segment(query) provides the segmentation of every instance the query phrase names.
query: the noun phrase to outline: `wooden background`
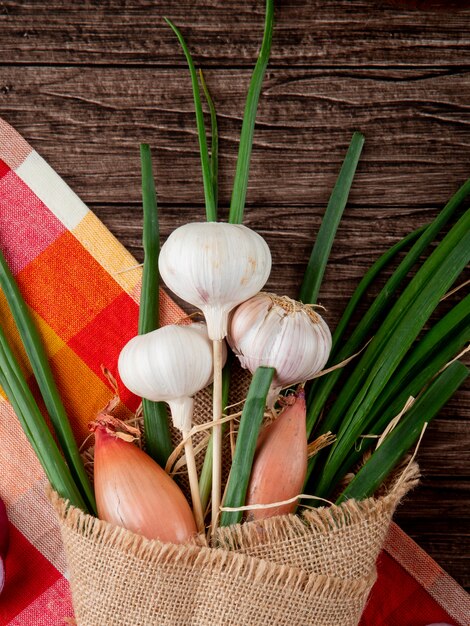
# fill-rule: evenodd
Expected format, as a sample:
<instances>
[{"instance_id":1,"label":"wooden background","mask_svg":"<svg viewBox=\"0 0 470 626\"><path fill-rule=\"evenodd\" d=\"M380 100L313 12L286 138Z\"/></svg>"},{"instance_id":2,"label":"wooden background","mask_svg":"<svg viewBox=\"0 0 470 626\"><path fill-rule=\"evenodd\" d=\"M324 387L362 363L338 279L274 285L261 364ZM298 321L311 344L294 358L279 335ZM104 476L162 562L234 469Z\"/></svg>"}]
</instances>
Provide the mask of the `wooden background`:
<instances>
[{"instance_id":1,"label":"wooden background","mask_svg":"<svg viewBox=\"0 0 470 626\"><path fill-rule=\"evenodd\" d=\"M470 173L470 10L461 2L414 2L427 10L411 9L408 2L363 0L288 0L278 3L271 61L261 97L252 162L246 222L264 235L273 249L274 269L268 288L294 297L328 197L353 130L362 130L366 143L349 204L334 247L321 298L333 326L363 272L380 253L416 226L428 222ZM138 143L144 141L153 145L163 234L185 221L204 218L202 183L189 76L178 44L161 16L168 15L181 27L214 95L219 114L221 141L220 211L226 214L248 81L261 37L264 9L262 0L182 0L178 2L141 0L29 1L0 0L0 115L10 122L46 159L131 251L141 260L140 230L141 222ZM418 457L424 474L421 485L399 511L398 523L463 585L470 586L468 562L470 507L469 431L470 393L460 391L428 429Z\"/></svg>"}]
</instances>

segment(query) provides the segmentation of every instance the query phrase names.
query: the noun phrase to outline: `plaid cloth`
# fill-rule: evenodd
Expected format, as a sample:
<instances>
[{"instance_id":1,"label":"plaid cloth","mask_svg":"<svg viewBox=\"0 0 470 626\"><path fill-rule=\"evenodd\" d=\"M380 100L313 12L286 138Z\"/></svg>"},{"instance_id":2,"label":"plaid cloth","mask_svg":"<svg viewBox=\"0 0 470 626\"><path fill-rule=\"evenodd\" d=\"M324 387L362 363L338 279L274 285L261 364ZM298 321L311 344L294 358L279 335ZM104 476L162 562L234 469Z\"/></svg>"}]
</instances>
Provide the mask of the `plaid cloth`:
<instances>
[{"instance_id":1,"label":"plaid cloth","mask_svg":"<svg viewBox=\"0 0 470 626\"><path fill-rule=\"evenodd\" d=\"M126 341L136 334L141 273L134 259L64 182L15 130L0 119L0 244L37 324L47 349L48 356L78 441L83 442L88 435L87 424L111 397L112 392L101 371L102 363L117 377L116 365L119 352ZM56 626L74 623L64 555L54 514L44 495L46 480L8 402L0 396L0 495L5 501L11 524L11 548L6 562L7 582L0 600L0 626ZM470 624L470 598L440 567L394 524L378 563L379 575L361 622L361 626L423 626L435 621L464 626ZM0 294L0 317L36 396L37 390L2 294ZM169 323L182 316L182 311L162 292L162 323ZM124 418L137 408L138 399L121 387Z\"/></svg>"}]
</instances>

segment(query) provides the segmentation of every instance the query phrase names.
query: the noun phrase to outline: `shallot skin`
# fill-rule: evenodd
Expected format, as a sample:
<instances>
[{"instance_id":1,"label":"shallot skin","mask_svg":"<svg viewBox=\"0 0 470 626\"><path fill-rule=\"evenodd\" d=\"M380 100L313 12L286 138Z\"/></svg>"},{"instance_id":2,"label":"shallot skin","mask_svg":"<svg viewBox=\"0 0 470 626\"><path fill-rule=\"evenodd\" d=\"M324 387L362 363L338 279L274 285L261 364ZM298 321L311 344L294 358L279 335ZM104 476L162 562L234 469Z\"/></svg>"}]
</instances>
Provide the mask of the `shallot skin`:
<instances>
[{"instance_id":1,"label":"shallot skin","mask_svg":"<svg viewBox=\"0 0 470 626\"><path fill-rule=\"evenodd\" d=\"M194 518L191 509L182 492L176 484L155 461L135 445L107 432L104 427L97 427L95 431L96 438L94 467L95 483L95 492L99 518L142 535L149 539L157 539L161 542L179 544L187 543L197 532Z\"/></svg>"},{"instance_id":2,"label":"shallot skin","mask_svg":"<svg viewBox=\"0 0 470 626\"><path fill-rule=\"evenodd\" d=\"M307 469L306 403L304 391L302 389L291 405L287 406L274 422L264 428L261 432L259 438L246 499L246 505L267 504L285 501L300 494L305 480ZM251 509L246 517L248 521L263 519L269 517L291 513L296 509L297 502L281 505L273 508Z\"/></svg>"}]
</instances>

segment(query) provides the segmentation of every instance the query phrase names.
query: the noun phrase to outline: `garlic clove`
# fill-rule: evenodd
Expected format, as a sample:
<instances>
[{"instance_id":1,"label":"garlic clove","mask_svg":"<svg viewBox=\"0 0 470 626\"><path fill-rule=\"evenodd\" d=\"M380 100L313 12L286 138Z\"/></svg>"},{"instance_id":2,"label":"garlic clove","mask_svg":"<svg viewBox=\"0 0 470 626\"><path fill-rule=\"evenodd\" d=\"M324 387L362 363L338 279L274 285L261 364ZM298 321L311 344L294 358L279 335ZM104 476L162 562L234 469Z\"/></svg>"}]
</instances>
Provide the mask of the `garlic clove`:
<instances>
[{"instance_id":1,"label":"garlic clove","mask_svg":"<svg viewBox=\"0 0 470 626\"><path fill-rule=\"evenodd\" d=\"M220 340L226 336L228 316L232 309L258 292L268 279L271 268L271 256L268 246L262 237L252 230L242 225L217 222L197 222L184 225L173 231L161 249L159 259L159 268L161 276L168 287L181 298L202 310L206 319L210 340Z\"/></svg>"}]
</instances>

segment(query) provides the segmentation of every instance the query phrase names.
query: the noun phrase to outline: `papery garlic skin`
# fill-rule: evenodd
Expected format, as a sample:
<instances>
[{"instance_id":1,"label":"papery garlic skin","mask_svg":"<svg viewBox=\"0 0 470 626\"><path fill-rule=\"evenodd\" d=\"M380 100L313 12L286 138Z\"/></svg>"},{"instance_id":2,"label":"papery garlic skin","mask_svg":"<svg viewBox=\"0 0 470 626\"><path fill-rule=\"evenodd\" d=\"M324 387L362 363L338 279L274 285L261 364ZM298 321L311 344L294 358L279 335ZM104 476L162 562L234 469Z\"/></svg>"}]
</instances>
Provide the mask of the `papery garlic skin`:
<instances>
[{"instance_id":1,"label":"papery garlic skin","mask_svg":"<svg viewBox=\"0 0 470 626\"><path fill-rule=\"evenodd\" d=\"M262 237L252 230L242 225L216 222L197 222L186 224L173 231L161 249L159 257L159 271L168 288L184 300L202 310L208 327L208 333L211 340L221 340L226 336L228 316L231 310L258 292L265 284L269 276L271 268L271 254L268 246Z\"/></svg>"},{"instance_id":2,"label":"papery garlic skin","mask_svg":"<svg viewBox=\"0 0 470 626\"><path fill-rule=\"evenodd\" d=\"M272 294L260 293L239 306L232 315L229 326L228 341L243 367L254 373L259 366L273 367L276 371L268 398L268 405L271 409L281 388L311 379L326 365L331 349L332 338L328 326L321 316L312 308L285 297L279 297Z\"/></svg>"},{"instance_id":3,"label":"papery garlic skin","mask_svg":"<svg viewBox=\"0 0 470 626\"><path fill-rule=\"evenodd\" d=\"M125 345L120 354L118 362L119 374L125 386L135 394L152 401L166 401L170 406L175 427L181 430L188 431L191 427L193 403L192 396L212 382L213 362L211 343L201 328L193 329L191 325L186 326L168 325L146 334L134 337Z\"/></svg>"}]
</instances>

